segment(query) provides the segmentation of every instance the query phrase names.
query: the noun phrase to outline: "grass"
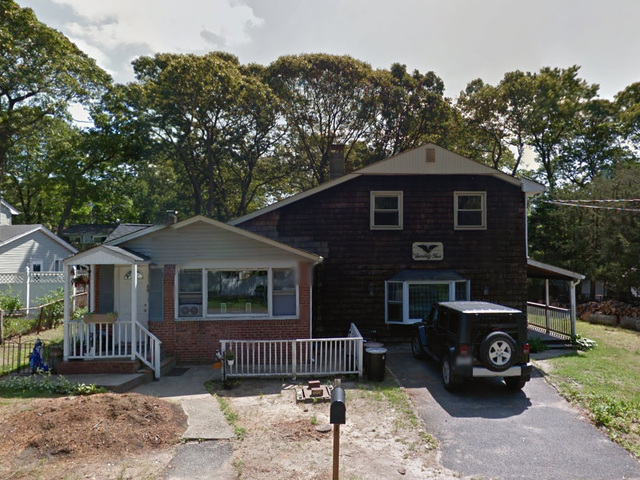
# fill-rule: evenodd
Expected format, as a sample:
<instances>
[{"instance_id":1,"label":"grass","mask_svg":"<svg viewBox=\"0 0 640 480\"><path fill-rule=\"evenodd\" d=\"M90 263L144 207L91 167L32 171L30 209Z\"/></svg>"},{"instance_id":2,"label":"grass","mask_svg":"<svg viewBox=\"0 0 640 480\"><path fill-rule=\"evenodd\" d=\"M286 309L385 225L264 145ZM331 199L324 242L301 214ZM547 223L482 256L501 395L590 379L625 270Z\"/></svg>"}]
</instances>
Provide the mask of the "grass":
<instances>
[{"instance_id":1,"label":"grass","mask_svg":"<svg viewBox=\"0 0 640 480\"><path fill-rule=\"evenodd\" d=\"M12 372L28 367L29 362L29 357L34 343L39 338L45 343L44 354L44 361L48 362L48 353L50 345L61 345L63 340L63 326L61 325L54 329L42 331L40 334L33 333L21 336L20 341L24 345L19 351L15 344L18 339L13 339L0 346L0 376Z\"/></svg>"},{"instance_id":2,"label":"grass","mask_svg":"<svg viewBox=\"0 0 640 480\"><path fill-rule=\"evenodd\" d=\"M215 386L215 382L208 382L204 385L210 393L215 397L219 404L222 412L224 416L227 421L232 427L234 431L236 438L241 440L244 438L246 431L244 428L238 426L238 422L239 416L231 408L228 401L224 398L220 396L213 392Z\"/></svg>"},{"instance_id":3,"label":"grass","mask_svg":"<svg viewBox=\"0 0 640 480\"><path fill-rule=\"evenodd\" d=\"M548 360L552 367L549 376L560 392L566 398L588 410L594 422L599 426L605 429L611 438L626 448L639 459L640 457L640 380L640 333L613 327L578 322L577 330L580 335L596 341L597 345L594 349Z\"/></svg>"}]
</instances>

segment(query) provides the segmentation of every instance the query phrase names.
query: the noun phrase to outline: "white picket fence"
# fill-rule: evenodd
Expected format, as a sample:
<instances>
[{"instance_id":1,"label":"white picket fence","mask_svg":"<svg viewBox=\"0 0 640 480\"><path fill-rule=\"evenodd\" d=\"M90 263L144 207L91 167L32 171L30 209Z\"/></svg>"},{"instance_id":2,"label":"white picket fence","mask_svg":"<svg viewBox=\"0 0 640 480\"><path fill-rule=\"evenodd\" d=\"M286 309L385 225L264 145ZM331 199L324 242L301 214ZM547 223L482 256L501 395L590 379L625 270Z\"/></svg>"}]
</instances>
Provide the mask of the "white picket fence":
<instances>
[{"instance_id":1,"label":"white picket fence","mask_svg":"<svg viewBox=\"0 0 640 480\"><path fill-rule=\"evenodd\" d=\"M357 374L361 379L363 374L363 339L355 325L351 324L349 337L284 340L221 340L223 363L223 378L252 377L290 377L294 379L298 376L325 376L343 374ZM233 361L226 359L227 352L233 352Z\"/></svg>"}]
</instances>

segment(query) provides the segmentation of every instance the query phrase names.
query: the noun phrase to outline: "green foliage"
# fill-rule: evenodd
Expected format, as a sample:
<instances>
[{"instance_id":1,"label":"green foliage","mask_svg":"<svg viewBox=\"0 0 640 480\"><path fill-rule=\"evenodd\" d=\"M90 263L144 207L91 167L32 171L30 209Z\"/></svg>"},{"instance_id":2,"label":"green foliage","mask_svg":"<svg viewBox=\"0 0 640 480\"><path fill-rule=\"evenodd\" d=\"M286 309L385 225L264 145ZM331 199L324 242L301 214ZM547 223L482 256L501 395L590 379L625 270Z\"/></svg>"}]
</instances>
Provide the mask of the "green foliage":
<instances>
[{"instance_id":1,"label":"green foliage","mask_svg":"<svg viewBox=\"0 0 640 480\"><path fill-rule=\"evenodd\" d=\"M0 291L0 310L4 310L3 311L5 315L12 315L17 312L23 308L23 304L19 294L13 292L11 285L9 288L3 291Z\"/></svg>"},{"instance_id":2,"label":"green foliage","mask_svg":"<svg viewBox=\"0 0 640 480\"><path fill-rule=\"evenodd\" d=\"M591 339L584 337L578 333L573 342L579 350L584 351L592 350L597 346L597 342Z\"/></svg>"},{"instance_id":3,"label":"green foliage","mask_svg":"<svg viewBox=\"0 0 640 480\"><path fill-rule=\"evenodd\" d=\"M0 394L7 396L18 396L24 398L47 395L90 395L100 393L106 393L106 388L98 387L94 384L80 384L73 382L62 376L55 378L48 374L40 374L25 377L21 376L13 376L7 379L0 381Z\"/></svg>"},{"instance_id":4,"label":"green foliage","mask_svg":"<svg viewBox=\"0 0 640 480\"><path fill-rule=\"evenodd\" d=\"M4 334L5 338L9 338L21 335L25 335L31 332L36 328L38 320L37 318L20 317L4 317L3 321L4 323Z\"/></svg>"},{"instance_id":5,"label":"green foliage","mask_svg":"<svg viewBox=\"0 0 640 480\"><path fill-rule=\"evenodd\" d=\"M61 324L64 314L64 305L63 301L64 297L64 292L62 287L39 298L37 302L38 305L43 305L50 304L44 307L43 306L42 321L42 327L54 328Z\"/></svg>"},{"instance_id":6,"label":"green foliage","mask_svg":"<svg viewBox=\"0 0 640 480\"><path fill-rule=\"evenodd\" d=\"M528 342L529 344L531 353L539 353L544 351L548 349L548 347L544 341L539 338L529 338Z\"/></svg>"}]
</instances>

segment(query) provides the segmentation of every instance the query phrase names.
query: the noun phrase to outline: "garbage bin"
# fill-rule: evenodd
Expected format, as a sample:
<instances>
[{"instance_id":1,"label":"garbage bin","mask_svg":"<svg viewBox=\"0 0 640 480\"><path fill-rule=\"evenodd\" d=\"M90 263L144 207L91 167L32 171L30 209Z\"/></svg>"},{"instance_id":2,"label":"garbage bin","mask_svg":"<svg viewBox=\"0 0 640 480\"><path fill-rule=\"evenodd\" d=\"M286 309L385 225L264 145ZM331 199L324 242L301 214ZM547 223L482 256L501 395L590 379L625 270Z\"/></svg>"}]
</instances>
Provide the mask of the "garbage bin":
<instances>
[{"instance_id":1,"label":"garbage bin","mask_svg":"<svg viewBox=\"0 0 640 480\"><path fill-rule=\"evenodd\" d=\"M364 355L363 364L364 372L368 372L369 368L369 356L367 352L368 349L373 348L380 348L384 347L384 343L369 341L371 342L365 342L364 347Z\"/></svg>"},{"instance_id":2,"label":"garbage bin","mask_svg":"<svg viewBox=\"0 0 640 480\"><path fill-rule=\"evenodd\" d=\"M384 381L385 377L386 361L386 357L387 349L383 348L367 348L366 352L369 358L367 377L369 381Z\"/></svg>"},{"instance_id":3,"label":"garbage bin","mask_svg":"<svg viewBox=\"0 0 640 480\"><path fill-rule=\"evenodd\" d=\"M51 373L57 374L57 368L60 362L63 355L63 351L62 346L58 345L52 345L49 349L48 365Z\"/></svg>"}]
</instances>

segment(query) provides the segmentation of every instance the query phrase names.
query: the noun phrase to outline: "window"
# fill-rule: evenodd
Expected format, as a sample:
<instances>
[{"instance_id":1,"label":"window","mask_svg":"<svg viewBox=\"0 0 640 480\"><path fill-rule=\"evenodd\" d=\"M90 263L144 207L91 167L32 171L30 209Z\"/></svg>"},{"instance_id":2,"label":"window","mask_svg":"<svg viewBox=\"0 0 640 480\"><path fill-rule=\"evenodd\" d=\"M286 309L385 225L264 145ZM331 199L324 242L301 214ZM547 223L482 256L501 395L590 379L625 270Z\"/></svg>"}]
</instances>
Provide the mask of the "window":
<instances>
[{"instance_id":1,"label":"window","mask_svg":"<svg viewBox=\"0 0 640 480\"><path fill-rule=\"evenodd\" d=\"M472 229L486 229L486 192L454 192L455 230Z\"/></svg>"},{"instance_id":2,"label":"window","mask_svg":"<svg viewBox=\"0 0 640 480\"><path fill-rule=\"evenodd\" d=\"M93 236L92 241L93 239L93 243L103 243L107 238L107 236Z\"/></svg>"},{"instance_id":3,"label":"window","mask_svg":"<svg viewBox=\"0 0 640 480\"><path fill-rule=\"evenodd\" d=\"M68 238L69 243L82 243L82 236L80 235L70 235Z\"/></svg>"},{"instance_id":4,"label":"window","mask_svg":"<svg viewBox=\"0 0 640 480\"><path fill-rule=\"evenodd\" d=\"M43 260L36 260L32 259L31 262L30 266L31 272L42 272L43 270Z\"/></svg>"},{"instance_id":5,"label":"window","mask_svg":"<svg viewBox=\"0 0 640 480\"><path fill-rule=\"evenodd\" d=\"M403 211L402 192L371 191L370 229L403 229Z\"/></svg>"},{"instance_id":6,"label":"window","mask_svg":"<svg viewBox=\"0 0 640 480\"><path fill-rule=\"evenodd\" d=\"M289 317L297 315L298 293L295 270L290 268L240 269L210 269L179 269L177 290L178 300L178 317L226 317Z\"/></svg>"},{"instance_id":7,"label":"window","mask_svg":"<svg viewBox=\"0 0 640 480\"><path fill-rule=\"evenodd\" d=\"M410 324L422 321L429 315L434 304L441 301L469 300L469 280L435 281L404 281L400 282L391 280L386 282L386 322Z\"/></svg>"}]
</instances>

